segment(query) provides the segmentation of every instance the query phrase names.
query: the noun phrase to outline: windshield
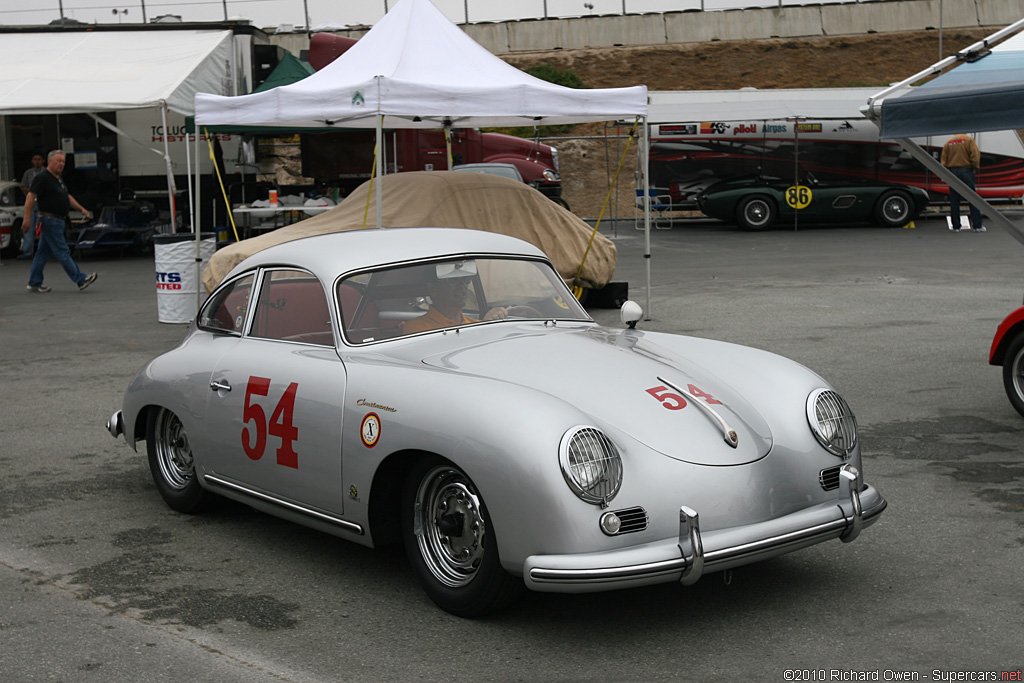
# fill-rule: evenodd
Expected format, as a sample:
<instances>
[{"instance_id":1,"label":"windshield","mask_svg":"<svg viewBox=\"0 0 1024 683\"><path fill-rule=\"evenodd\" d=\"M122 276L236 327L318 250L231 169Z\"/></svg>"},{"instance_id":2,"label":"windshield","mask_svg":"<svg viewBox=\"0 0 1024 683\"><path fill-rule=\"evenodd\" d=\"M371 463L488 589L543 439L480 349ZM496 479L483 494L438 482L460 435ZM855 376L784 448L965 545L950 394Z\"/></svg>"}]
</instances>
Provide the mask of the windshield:
<instances>
[{"instance_id":1,"label":"windshield","mask_svg":"<svg viewBox=\"0 0 1024 683\"><path fill-rule=\"evenodd\" d=\"M358 344L457 327L504 320L589 320L589 317L551 267L543 262L521 259L483 258L461 258L389 268L353 275L339 282L337 292L345 338L349 343Z\"/></svg>"}]
</instances>

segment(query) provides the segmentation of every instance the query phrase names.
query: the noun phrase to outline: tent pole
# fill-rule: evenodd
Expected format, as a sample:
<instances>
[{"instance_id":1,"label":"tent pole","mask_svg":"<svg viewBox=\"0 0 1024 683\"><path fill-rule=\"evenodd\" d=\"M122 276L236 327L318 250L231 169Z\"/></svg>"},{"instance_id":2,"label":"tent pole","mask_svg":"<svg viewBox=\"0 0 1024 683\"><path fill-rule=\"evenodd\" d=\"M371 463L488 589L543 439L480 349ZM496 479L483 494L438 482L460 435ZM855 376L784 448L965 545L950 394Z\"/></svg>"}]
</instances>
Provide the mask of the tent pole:
<instances>
[{"instance_id":1,"label":"tent pole","mask_svg":"<svg viewBox=\"0 0 1024 683\"><path fill-rule=\"evenodd\" d=\"M383 172L383 154L377 153L376 158L376 170L378 178L376 189L376 228L382 228L382 194ZM378 153L383 142L383 113L377 117L376 138L378 142Z\"/></svg>"},{"instance_id":2,"label":"tent pole","mask_svg":"<svg viewBox=\"0 0 1024 683\"><path fill-rule=\"evenodd\" d=\"M160 106L163 130L163 136L164 157L168 181L169 208L171 221L171 232L176 234L177 228L174 179L172 163L170 157L168 140L170 133L168 126L167 113L167 105L164 101Z\"/></svg>"},{"instance_id":3,"label":"tent pole","mask_svg":"<svg viewBox=\"0 0 1024 683\"><path fill-rule=\"evenodd\" d=\"M195 216L193 224L193 229L196 235L197 255L197 259L201 260L200 253L200 240L202 232L201 225L200 183L201 179L201 162L199 150L200 129L195 125L194 135L195 169L194 185L195 191L194 201L195 211ZM201 267L197 261L196 296L197 297L196 306L197 314L201 301L200 287L202 287L201 278Z\"/></svg>"},{"instance_id":4,"label":"tent pole","mask_svg":"<svg viewBox=\"0 0 1024 683\"><path fill-rule=\"evenodd\" d=\"M447 157L447 170L452 170L453 163L451 139L451 122L447 119L444 123L444 134L446 143Z\"/></svg>"},{"instance_id":5,"label":"tent pole","mask_svg":"<svg viewBox=\"0 0 1024 683\"><path fill-rule=\"evenodd\" d=\"M913 157L931 171L944 180L964 198L968 203L982 211L983 215L1005 230L1020 243L1024 244L1024 230L1012 222L965 184L937 161L914 141L908 138L897 138L896 142Z\"/></svg>"},{"instance_id":6,"label":"tent pole","mask_svg":"<svg viewBox=\"0 0 1024 683\"><path fill-rule=\"evenodd\" d=\"M188 136L186 130L186 135L182 136L186 154L186 175L188 199L188 207L190 219L190 226L197 236L195 243L196 250L195 257L196 308L196 312L198 312L200 301L200 295L199 291L201 274L200 269L201 258L200 245L198 237L199 233L196 229L194 205L194 196L192 184L192 158L190 153Z\"/></svg>"},{"instance_id":7,"label":"tent pole","mask_svg":"<svg viewBox=\"0 0 1024 683\"><path fill-rule=\"evenodd\" d=\"M644 308L646 313L646 320L651 320L653 316L651 308L651 278L650 211L649 150L650 143L648 119L645 115L642 133L643 139L642 149L643 163L643 199L644 221L645 249L644 255L646 270L646 304Z\"/></svg>"}]
</instances>

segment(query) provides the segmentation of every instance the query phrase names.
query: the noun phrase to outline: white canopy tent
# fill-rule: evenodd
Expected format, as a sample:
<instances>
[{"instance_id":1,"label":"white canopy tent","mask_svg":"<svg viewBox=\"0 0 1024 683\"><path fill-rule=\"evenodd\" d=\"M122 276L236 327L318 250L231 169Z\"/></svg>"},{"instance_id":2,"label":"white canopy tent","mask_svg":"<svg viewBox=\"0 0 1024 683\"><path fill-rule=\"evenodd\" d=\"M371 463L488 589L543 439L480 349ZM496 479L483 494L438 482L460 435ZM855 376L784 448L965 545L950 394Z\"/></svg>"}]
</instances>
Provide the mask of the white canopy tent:
<instances>
[{"instance_id":1,"label":"white canopy tent","mask_svg":"<svg viewBox=\"0 0 1024 683\"><path fill-rule=\"evenodd\" d=\"M654 91L650 93L648 120L650 125L713 121L770 121L802 118L813 119L839 119L862 118L859 110L866 98L875 92L875 88L768 89L744 88L736 90L680 91Z\"/></svg>"},{"instance_id":2,"label":"white canopy tent","mask_svg":"<svg viewBox=\"0 0 1024 683\"><path fill-rule=\"evenodd\" d=\"M428 0L401 0L354 46L322 70L298 82L264 92L238 97L223 97L201 93L196 96L196 125L241 125L304 128L376 128L379 141L384 128L439 128L492 126L528 126L636 119L647 116L647 90L645 86L608 89L572 89L537 79L503 62L467 36ZM378 154L376 172L379 178L383 170L383 154ZM376 197L378 218L382 216L379 182Z\"/></svg>"},{"instance_id":3,"label":"white canopy tent","mask_svg":"<svg viewBox=\"0 0 1024 683\"><path fill-rule=\"evenodd\" d=\"M1024 128L1024 32L1024 18L916 74L870 97L861 111L879 127L882 138L894 138L908 153L945 181L963 197L1020 242L1024 244L1024 232L968 187L911 139L915 137ZM931 76L938 76L917 88L911 85Z\"/></svg>"},{"instance_id":4,"label":"white canopy tent","mask_svg":"<svg viewBox=\"0 0 1024 683\"><path fill-rule=\"evenodd\" d=\"M4 55L4 68L0 70L0 115L89 113L100 124L127 138L132 138L112 124L95 115L99 112L159 107L165 130L167 109L188 115L193 113L195 92L222 92L231 81L232 33L226 30L146 31L68 31L5 33L0 40ZM174 180L167 139L164 134L163 153L167 170L169 199L174 223Z\"/></svg>"},{"instance_id":5,"label":"white canopy tent","mask_svg":"<svg viewBox=\"0 0 1024 683\"><path fill-rule=\"evenodd\" d=\"M4 69L0 70L0 114L54 114L111 111L164 106L179 113L192 114L195 92L222 92L231 60L231 31L176 31L74 32L69 31L9 33L3 35Z\"/></svg>"}]
</instances>

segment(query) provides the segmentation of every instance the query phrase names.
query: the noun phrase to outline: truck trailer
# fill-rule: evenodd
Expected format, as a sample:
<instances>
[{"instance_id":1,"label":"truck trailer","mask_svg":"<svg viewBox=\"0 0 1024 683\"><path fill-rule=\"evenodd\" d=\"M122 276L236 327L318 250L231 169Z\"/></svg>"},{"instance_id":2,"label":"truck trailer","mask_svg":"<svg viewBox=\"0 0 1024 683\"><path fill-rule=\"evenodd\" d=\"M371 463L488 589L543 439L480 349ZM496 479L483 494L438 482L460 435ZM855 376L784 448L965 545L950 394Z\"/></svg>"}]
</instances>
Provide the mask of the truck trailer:
<instances>
[{"instance_id":1,"label":"truck trailer","mask_svg":"<svg viewBox=\"0 0 1024 683\"><path fill-rule=\"evenodd\" d=\"M693 207L697 193L716 182L738 176L757 175L785 178L809 172L822 181L865 180L905 184L925 189L934 200L944 200L949 191L947 184L931 173L893 141L881 140L877 126L861 116L859 109L878 88L837 88L829 89L651 92L650 180L661 203L681 208ZM981 170L977 178L978 194L990 200L1020 200L1024 192L1024 148L1020 131L981 132L975 136L982 153ZM916 140L938 159L947 136Z\"/></svg>"}]
</instances>

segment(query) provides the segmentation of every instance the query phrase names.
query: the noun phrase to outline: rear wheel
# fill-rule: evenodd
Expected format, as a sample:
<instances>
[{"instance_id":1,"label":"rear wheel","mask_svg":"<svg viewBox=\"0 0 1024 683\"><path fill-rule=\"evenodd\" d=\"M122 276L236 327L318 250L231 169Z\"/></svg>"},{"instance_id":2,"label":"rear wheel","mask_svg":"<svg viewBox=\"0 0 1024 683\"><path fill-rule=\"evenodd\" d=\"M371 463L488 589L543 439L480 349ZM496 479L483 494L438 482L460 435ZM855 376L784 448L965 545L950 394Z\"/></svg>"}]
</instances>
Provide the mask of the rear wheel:
<instances>
[{"instance_id":1,"label":"rear wheel","mask_svg":"<svg viewBox=\"0 0 1024 683\"><path fill-rule=\"evenodd\" d=\"M876 223L888 227L901 227L909 222L913 210L910 196L902 190L890 190L883 194L876 204L874 215Z\"/></svg>"},{"instance_id":2,"label":"rear wheel","mask_svg":"<svg viewBox=\"0 0 1024 683\"><path fill-rule=\"evenodd\" d=\"M737 207L736 218L739 225L748 230L758 231L767 229L776 221L777 209L773 200L769 196L757 194L744 198Z\"/></svg>"},{"instance_id":3,"label":"rear wheel","mask_svg":"<svg viewBox=\"0 0 1024 683\"><path fill-rule=\"evenodd\" d=\"M1005 390L1011 405L1024 417L1024 332L1018 332L1017 336L1013 338L1007 350L1003 363L1003 380Z\"/></svg>"},{"instance_id":4,"label":"rear wheel","mask_svg":"<svg viewBox=\"0 0 1024 683\"><path fill-rule=\"evenodd\" d=\"M403 495L402 532L405 548L411 564L426 593L439 607L452 614L464 617L479 617L507 606L521 590L523 582L505 572L499 561L497 543L483 500L470 479L458 468L444 459L433 457L419 461L407 479Z\"/></svg>"},{"instance_id":5,"label":"rear wheel","mask_svg":"<svg viewBox=\"0 0 1024 683\"><path fill-rule=\"evenodd\" d=\"M147 447L149 464L154 481L162 497L171 508L184 513L193 513L202 510L209 501L210 495L200 485L196 476L191 448L185 429L177 416L169 410L161 408L150 411L147 422Z\"/></svg>"}]
</instances>

